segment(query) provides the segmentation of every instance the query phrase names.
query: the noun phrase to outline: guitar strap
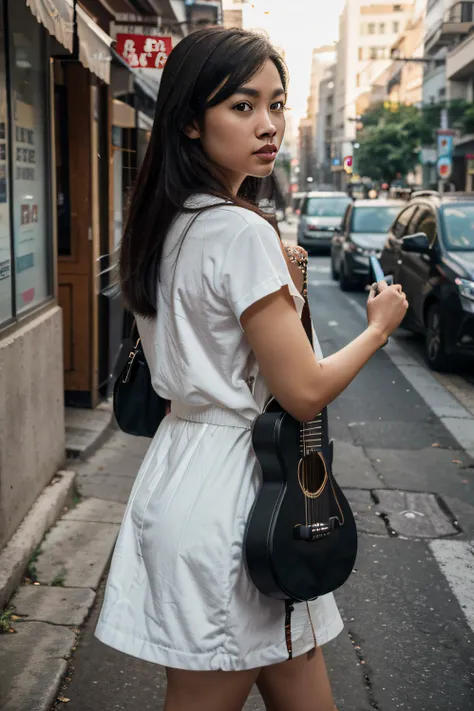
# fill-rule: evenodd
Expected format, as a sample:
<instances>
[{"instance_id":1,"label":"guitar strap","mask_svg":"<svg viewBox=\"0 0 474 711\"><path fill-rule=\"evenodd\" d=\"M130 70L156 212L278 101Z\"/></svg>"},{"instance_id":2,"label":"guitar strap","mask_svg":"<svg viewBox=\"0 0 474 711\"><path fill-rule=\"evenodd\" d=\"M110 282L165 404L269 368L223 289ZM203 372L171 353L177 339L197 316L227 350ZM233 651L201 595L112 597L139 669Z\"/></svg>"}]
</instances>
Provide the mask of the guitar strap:
<instances>
[{"instance_id":1,"label":"guitar strap","mask_svg":"<svg viewBox=\"0 0 474 711\"><path fill-rule=\"evenodd\" d=\"M301 321L306 333L312 347L314 350L313 335L313 331L310 311L308 301L305 295L305 301L302 312Z\"/></svg>"}]
</instances>

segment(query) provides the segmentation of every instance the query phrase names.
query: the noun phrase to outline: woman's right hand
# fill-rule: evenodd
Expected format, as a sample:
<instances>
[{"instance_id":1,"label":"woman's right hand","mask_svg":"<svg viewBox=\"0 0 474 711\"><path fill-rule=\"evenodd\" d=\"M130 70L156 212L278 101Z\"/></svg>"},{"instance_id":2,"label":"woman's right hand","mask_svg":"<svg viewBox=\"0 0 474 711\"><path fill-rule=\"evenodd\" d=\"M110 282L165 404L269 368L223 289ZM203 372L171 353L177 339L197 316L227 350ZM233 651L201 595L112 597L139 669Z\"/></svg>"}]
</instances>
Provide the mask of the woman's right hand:
<instances>
[{"instance_id":1,"label":"woman's right hand","mask_svg":"<svg viewBox=\"0 0 474 711\"><path fill-rule=\"evenodd\" d=\"M381 335L385 343L389 336L400 324L406 313L408 306L408 302L400 284L389 286L384 280L377 284L378 290L378 294L373 287L370 292L367 304L367 314L369 327L376 329Z\"/></svg>"}]
</instances>

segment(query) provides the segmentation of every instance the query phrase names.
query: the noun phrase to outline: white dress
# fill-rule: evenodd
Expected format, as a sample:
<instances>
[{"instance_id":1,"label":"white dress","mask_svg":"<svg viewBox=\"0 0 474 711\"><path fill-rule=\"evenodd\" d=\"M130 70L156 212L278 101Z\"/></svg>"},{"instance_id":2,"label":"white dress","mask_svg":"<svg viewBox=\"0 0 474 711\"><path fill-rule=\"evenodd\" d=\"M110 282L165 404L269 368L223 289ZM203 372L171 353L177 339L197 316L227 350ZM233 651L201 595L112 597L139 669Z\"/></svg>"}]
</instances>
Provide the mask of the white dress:
<instances>
[{"instance_id":1,"label":"white dress","mask_svg":"<svg viewBox=\"0 0 474 711\"><path fill-rule=\"evenodd\" d=\"M189 214L181 214L170 229L165 246L158 289L158 316L153 320L137 322L156 391L172 402L171 414L164 419L152 441L131 492L111 564L104 603L95 635L108 645L139 658L175 668L191 670L243 670L281 662L288 658L284 629L285 603L260 594L248 576L243 556L243 539L249 512L260 485L260 472L251 444L251 425L269 396L240 324L240 315L251 304L287 284L300 314L303 300L292 281L273 228L255 213L223 203L199 215L182 241L183 231L190 220ZM317 644L321 645L335 637L344 627L332 594L312 602L296 604L291 621L293 656L309 651ZM217 200L208 196L195 196L192 205L216 204ZM252 375L255 379L252 390L247 382Z\"/></svg>"}]
</instances>

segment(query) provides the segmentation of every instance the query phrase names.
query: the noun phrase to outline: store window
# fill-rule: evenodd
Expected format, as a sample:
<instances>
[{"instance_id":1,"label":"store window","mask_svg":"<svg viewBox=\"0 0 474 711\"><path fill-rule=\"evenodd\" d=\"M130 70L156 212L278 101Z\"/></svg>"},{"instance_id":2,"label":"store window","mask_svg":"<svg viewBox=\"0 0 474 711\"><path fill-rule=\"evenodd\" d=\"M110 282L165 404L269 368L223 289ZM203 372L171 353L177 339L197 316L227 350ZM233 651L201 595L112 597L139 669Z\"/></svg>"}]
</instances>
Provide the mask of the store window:
<instances>
[{"instance_id":1,"label":"store window","mask_svg":"<svg viewBox=\"0 0 474 711\"><path fill-rule=\"evenodd\" d=\"M3 19L3 2L0 1L0 323L7 321L13 316L11 235L9 221L8 169L8 142L9 138L7 116L6 68L5 63L5 41Z\"/></svg>"},{"instance_id":2,"label":"store window","mask_svg":"<svg viewBox=\"0 0 474 711\"><path fill-rule=\"evenodd\" d=\"M15 259L16 313L20 312L44 301L51 293L50 262L51 256L49 227L47 137L48 116L46 99L47 95L47 68L45 44L45 31L35 19L26 4L9 0L9 22L11 82L11 113L14 127L12 133L13 149L12 153L13 225Z\"/></svg>"}]
</instances>

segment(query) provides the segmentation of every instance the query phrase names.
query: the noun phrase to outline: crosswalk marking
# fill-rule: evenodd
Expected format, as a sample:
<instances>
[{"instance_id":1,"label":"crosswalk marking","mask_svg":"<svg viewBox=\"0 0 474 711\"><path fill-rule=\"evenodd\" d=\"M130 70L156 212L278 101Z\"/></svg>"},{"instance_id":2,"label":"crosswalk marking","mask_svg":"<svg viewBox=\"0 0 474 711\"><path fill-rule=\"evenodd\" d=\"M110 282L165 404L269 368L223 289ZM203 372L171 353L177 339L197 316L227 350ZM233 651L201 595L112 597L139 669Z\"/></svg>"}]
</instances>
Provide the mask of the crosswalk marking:
<instances>
[{"instance_id":1,"label":"crosswalk marking","mask_svg":"<svg viewBox=\"0 0 474 711\"><path fill-rule=\"evenodd\" d=\"M474 633L474 544L470 541L465 541L442 539L430 541L429 546L442 572L446 578L463 611L470 628Z\"/></svg>"}]
</instances>

